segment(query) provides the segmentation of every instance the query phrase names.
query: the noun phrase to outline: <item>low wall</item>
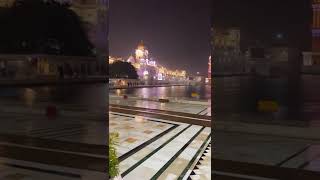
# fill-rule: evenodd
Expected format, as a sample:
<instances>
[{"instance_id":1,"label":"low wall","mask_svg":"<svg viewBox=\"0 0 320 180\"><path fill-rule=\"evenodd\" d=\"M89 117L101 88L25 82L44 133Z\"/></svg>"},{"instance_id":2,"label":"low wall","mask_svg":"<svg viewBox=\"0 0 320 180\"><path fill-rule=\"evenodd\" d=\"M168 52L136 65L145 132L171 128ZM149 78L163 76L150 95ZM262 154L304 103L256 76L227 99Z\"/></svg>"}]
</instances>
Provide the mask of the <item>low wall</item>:
<instances>
[{"instance_id":1,"label":"low wall","mask_svg":"<svg viewBox=\"0 0 320 180\"><path fill-rule=\"evenodd\" d=\"M109 89L117 89L134 88L153 87L174 86L188 85L188 82L178 82L162 81L158 81L148 82L135 79L109 79L109 85L108 83Z\"/></svg>"},{"instance_id":2,"label":"low wall","mask_svg":"<svg viewBox=\"0 0 320 180\"><path fill-rule=\"evenodd\" d=\"M169 102L176 103L192 104L203 105L210 105L211 103L211 101L199 100L192 100L184 99L173 97L166 97L168 98L164 98L169 100ZM144 98L144 97L129 96L128 99L135 100L153 101L159 102L159 98L155 97ZM109 98L122 98L122 96L120 96L109 94Z\"/></svg>"},{"instance_id":3,"label":"low wall","mask_svg":"<svg viewBox=\"0 0 320 180\"><path fill-rule=\"evenodd\" d=\"M11 80L4 79L0 79L0 86L34 86L51 85L55 85L74 84L82 84L101 83L106 83L108 82L106 78L107 77L86 77L88 78L78 79L54 79L50 78L32 79L9 79Z\"/></svg>"}]
</instances>

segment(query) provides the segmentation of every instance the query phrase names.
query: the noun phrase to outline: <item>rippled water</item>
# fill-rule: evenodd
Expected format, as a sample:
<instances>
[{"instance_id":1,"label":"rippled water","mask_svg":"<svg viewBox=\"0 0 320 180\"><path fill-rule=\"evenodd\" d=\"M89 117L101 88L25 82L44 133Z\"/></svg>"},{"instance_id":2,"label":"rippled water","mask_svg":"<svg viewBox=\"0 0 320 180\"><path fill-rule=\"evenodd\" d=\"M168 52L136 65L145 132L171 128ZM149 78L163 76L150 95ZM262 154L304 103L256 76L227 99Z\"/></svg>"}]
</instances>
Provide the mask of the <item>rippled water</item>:
<instances>
[{"instance_id":1,"label":"rippled water","mask_svg":"<svg viewBox=\"0 0 320 180\"><path fill-rule=\"evenodd\" d=\"M139 97L150 98L154 98L158 97L159 98L170 97L186 99L193 99L210 100L211 98L211 86L206 85L203 86L175 86L165 87L139 88L123 89L111 90L110 93L115 94L125 94L134 96ZM199 95L198 97L191 96L194 92L195 93Z\"/></svg>"},{"instance_id":2,"label":"rippled water","mask_svg":"<svg viewBox=\"0 0 320 180\"><path fill-rule=\"evenodd\" d=\"M49 104L69 104L91 106L106 106L108 101L107 100L108 92L106 84L93 84L87 85L72 85L50 86L41 86L19 87L0 87L0 103L12 103L21 104L29 106L40 103Z\"/></svg>"},{"instance_id":3,"label":"rippled water","mask_svg":"<svg viewBox=\"0 0 320 180\"><path fill-rule=\"evenodd\" d=\"M213 97L214 106L212 110L223 116L233 113L237 114L242 113L246 113L263 114L257 112L257 102L260 100L269 100L276 101L279 105L281 112L281 118L295 120L315 120L320 118L320 98L319 94L320 90L320 76L310 75L301 75L299 79L291 80L287 78L264 78L242 77L224 77L214 78ZM266 119L271 119L272 115ZM247 117L253 117L252 115Z\"/></svg>"},{"instance_id":4,"label":"rippled water","mask_svg":"<svg viewBox=\"0 0 320 180\"><path fill-rule=\"evenodd\" d=\"M38 104L54 104L83 105L91 107L99 107L106 106L108 102L108 88L106 84L86 84L84 85L50 86L41 86L19 87L5 87L0 88L0 104L18 104L22 105L31 106ZM125 94L135 96L148 98L157 97L174 97L188 99L196 99L207 100L211 99L211 86L172 86L170 87L137 88L130 89L112 90L109 92L112 94ZM192 93L196 93L200 96L196 97L192 97Z\"/></svg>"}]
</instances>

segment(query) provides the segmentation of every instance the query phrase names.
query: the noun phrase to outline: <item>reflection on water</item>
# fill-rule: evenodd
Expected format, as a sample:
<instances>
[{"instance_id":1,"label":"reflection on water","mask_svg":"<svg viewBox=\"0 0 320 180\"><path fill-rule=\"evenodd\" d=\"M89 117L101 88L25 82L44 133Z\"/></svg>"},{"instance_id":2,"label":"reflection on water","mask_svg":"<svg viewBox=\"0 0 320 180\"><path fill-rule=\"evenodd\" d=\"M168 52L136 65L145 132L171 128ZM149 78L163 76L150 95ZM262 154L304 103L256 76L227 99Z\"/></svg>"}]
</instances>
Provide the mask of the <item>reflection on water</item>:
<instances>
[{"instance_id":1,"label":"reflection on water","mask_svg":"<svg viewBox=\"0 0 320 180\"><path fill-rule=\"evenodd\" d=\"M319 119L320 115L320 98L319 94L320 90L320 76L301 75L301 81L295 80L296 84L289 81L289 78L280 78L244 77L218 77L214 78L214 89L213 93L214 111L221 117L227 114L244 115L245 113L247 119L257 120L255 115L264 117L264 120L270 121L275 119L282 120L286 119L291 120L312 120ZM271 100L276 102L279 106L278 112L274 113L261 113L257 111L257 105L259 100Z\"/></svg>"},{"instance_id":2,"label":"reflection on water","mask_svg":"<svg viewBox=\"0 0 320 180\"><path fill-rule=\"evenodd\" d=\"M51 104L67 104L82 105L94 107L99 107L106 106L107 102L108 90L107 85L103 84L93 84L89 85L78 85L56 86L45 86L23 87L12 87L0 88L0 103L6 103L19 104L29 106L40 103Z\"/></svg>"},{"instance_id":3,"label":"reflection on water","mask_svg":"<svg viewBox=\"0 0 320 180\"><path fill-rule=\"evenodd\" d=\"M107 85L103 84L93 84L89 85L79 85L57 86L45 86L23 87L12 87L0 88L0 104L4 103L8 104L18 104L28 106L32 106L36 104L42 103L49 104L67 104L82 105L94 107L97 106L97 107L106 106L108 102L108 89ZM211 86L173 86L171 87L163 87L145 88L123 89L112 90L111 93L120 95L125 94L148 98L149 97L159 97L157 98L166 97L191 98L194 92L198 94L198 99L203 99L207 100L211 98Z\"/></svg>"},{"instance_id":4,"label":"reflection on water","mask_svg":"<svg viewBox=\"0 0 320 180\"><path fill-rule=\"evenodd\" d=\"M301 99L302 99L302 111L303 109L305 119L311 120L319 125L320 125L319 118L320 120L320 95L319 97L320 89L320 76L318 75L306 75L302 77L302 93L303 95Z\"/></svg>"},{"instance_id":5,"label":"reflection on water","mask_svg":"<svg viewBox=\"0 0 320 180\"><path fill-rule=\"evenodd\" d=\"M171 97L180 98L196 98L192 96L194 95L192 94L196 93L198 99L207 100L211 99L211 86L205 85L207 86L179 86L161 87L141 88L120 89L112 90L110 91L112 94L123 95L125 94L139 97L148 98L156 98L154 97L161 98Z\"/></svg>"}]
</instances>

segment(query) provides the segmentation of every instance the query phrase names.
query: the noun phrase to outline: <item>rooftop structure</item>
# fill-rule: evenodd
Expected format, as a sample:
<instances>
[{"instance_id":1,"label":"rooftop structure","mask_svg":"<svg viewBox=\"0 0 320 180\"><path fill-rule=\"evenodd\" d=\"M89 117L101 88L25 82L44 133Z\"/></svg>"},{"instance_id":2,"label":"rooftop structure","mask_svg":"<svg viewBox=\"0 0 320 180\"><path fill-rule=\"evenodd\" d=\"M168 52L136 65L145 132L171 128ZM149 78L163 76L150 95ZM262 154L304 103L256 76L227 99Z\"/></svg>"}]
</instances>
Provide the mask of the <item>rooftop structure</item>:
<instances>
[{"instance_id":1,"label":"rooftop structure","mask_svg":"<svg viewBox=\"0 0 320 180\"><path fill-rule=\"evenodd\" d=\"M109 64L119 61L129 62L135 67L140 78L140 79L144 79L146 80L150 79L161 80L165 80L173 78L186 78L187 74L185 70L171 70L165 67L158 64L154 58L150 57L149 51L148 50L143 41L141 41L138 45L135 51L135 56L130 56L126 61L124 58L118 57L114 57L110 56L109 59Z\"/></svg>"}]
</instances>

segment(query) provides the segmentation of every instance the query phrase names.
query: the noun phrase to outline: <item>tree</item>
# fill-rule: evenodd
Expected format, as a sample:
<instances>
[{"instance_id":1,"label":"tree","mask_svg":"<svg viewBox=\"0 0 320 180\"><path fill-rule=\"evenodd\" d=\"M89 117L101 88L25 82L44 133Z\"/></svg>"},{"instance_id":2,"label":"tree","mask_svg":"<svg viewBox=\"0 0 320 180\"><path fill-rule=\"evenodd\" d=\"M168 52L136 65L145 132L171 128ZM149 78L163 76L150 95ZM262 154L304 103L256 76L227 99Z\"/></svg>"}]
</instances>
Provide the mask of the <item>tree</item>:
<instances>
[{"instance_id":1,"label":"tree","mask_svg":"<svg viewBox=\"0 0 320 180\"><path fill-rule=\"evenodd\" d=\"M0 8L0 22L1 26L0 31L0 52L4 51L8 48L9 38L8 36L10 32L10 28L8 27L10 22L9 18L9 9L5 8Z\"/></svg>"},{"instance_id":2,"label":"tree","mask_svg":"<svg viewBox=\"0 0 320 180\"><path fill-rule=\"evenodd\" d=\"M88 38L79 17L69 8L69 4L61 4L53 0L17 0L12 7L7 10L0 13L0 21L3 33L0 34L0 39L3 40L0 45L2 53L40 53L51 54L72 55L89 56L93 55L92 51L93 47Z\"/></svg>"},{"instance_id":3,"label":"tree","mask_svg":"<svg viewBox=\"0 0 320 180\"><path fill-rule=\"evenodd\" d=\"M109 64L109 74L110 78L125 78L134 79L138 79L138 75L136 70L134 66L130 63L126 62L118 61L111 64Z\"/></svg>"}]
</instances>

